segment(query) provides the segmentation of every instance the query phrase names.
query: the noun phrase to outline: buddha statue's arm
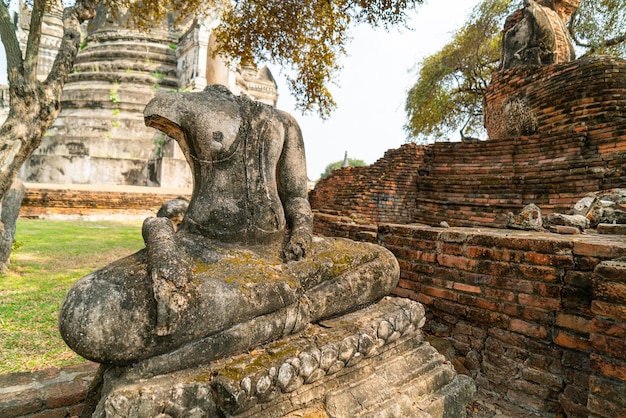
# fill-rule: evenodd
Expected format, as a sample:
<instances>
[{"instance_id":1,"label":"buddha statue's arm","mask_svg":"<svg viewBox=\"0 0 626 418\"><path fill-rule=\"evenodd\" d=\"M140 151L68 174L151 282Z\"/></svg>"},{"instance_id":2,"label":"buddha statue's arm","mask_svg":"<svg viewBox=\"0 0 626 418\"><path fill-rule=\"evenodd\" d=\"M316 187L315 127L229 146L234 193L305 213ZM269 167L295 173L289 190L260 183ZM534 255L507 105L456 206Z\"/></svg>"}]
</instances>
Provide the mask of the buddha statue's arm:
<instances>
[{"instance_id":1,"label":"buddha statue's arm","mask_svg":"<svg viewBox=\"0 0 626 418\"><path fill-rule=\"evenodd\" d=\"M145 219L142 229L142 233L146 246L148 272L151 278L154 297L157 303L156 322L155 334L162 336L173 333L182 312L187 308L188 300L193 292L191 283L192 273L190 266L182 257L174 238L175 232L173 225L168 218L150 217Z\"/></svg>"},{"instance_id":2,"label":"buddha statue's arm","mask_svg":"<svg viewBox=\"0 0 626 418\"><path fill-rule=\"evenodd\" d=\"M303 259L310 250L312 236L313 216L307 197L307 178L304 145L300 128L295 119L286 113L278 111L283 123L285 133L283 147L277 170L278 191L284 208L288 230L288 234L283 245L283 257L286 261Z\"/></svg>"}]
</instances>

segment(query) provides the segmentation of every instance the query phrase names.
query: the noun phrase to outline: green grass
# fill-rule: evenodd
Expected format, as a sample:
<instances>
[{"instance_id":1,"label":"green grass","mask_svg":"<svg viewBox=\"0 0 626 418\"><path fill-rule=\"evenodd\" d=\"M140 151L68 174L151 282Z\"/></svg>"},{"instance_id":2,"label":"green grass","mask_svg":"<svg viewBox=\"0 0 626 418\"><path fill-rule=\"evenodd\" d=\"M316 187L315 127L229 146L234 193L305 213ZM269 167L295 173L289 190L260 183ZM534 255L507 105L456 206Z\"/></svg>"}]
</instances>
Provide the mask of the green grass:
<instances>
[{"instance_id":1,"label":"green grass","mask_svg":"<svg viewBox=\"0 0 626 418\"><path fill-rule=\"evenodd\" d=\"M67 291L80 277L113 261L136 251L144 246L141 234L141 223L28 220L18 220L16 238L8 274L0 275L0 374L21 371L30 371L52 366L60 366L77 363L83 360L67 347L58 333L57 318L59 307Z\"/></svg>"}]
</instances>

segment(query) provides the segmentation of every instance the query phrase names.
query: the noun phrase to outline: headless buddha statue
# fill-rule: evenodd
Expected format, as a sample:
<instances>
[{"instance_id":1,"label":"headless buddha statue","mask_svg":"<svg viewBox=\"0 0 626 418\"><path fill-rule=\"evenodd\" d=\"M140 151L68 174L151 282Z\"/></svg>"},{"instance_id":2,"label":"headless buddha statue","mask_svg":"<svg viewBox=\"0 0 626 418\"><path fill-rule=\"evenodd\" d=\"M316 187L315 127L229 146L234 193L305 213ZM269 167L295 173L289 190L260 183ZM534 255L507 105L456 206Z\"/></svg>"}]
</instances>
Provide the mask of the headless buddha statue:
<instances>
[{"instance_id":1,"label":"headless buddha statue","mask_svg":"<svg viewBox=\"0 0 626 418\"><path fill-rule=\"evenodd\" d=\"M575 60L575 53L573 43L567 27L567 23L572 14L578 7L580 0L524 0L524 8L508 17L505 25L502 56L502 69L526 66L537 66L555 64Z\"/></svg>"},{"instance_id":2,"label":"headless buddha statue","mask_svg":"<svg viewBox=\"0 0 626 418\"><path fill-rule=\"evenodd\" d=\"M312 237L312 213L307 198L307 182L303 141L297 122L288 114L242 96L234 96L226 87L214 85L201 92L171 94L155 97L144 110L146 124L162 131L177 140L192 170L194 186L188 209L177 232L167 218L147 218L142 230L146 248L81 278L69 292L60 310L59 324L62 337L74 351L88 359L108 365L148 364L147 369L175 369L242 351L300 330L309 323L350 311L386 296L397 284L399 273L397 262L390 251L375 245L338 239Z\"/></svg>"}]
</instances>

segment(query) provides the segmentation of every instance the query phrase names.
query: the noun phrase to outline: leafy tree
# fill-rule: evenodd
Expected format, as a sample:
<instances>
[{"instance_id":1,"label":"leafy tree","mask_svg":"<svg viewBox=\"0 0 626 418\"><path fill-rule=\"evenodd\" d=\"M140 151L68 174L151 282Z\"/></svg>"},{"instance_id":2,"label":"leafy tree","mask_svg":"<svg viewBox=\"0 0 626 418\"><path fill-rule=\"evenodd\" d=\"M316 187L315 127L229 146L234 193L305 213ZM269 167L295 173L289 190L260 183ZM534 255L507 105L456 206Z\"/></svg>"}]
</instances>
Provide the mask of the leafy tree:
<instances>
[{"instance_id":1,"label":"leafy tree","mask_svg":"<svg viewBox=\"0 0 626 418\"><path fill-rule=\"evenodd\" d=\"M580 6L574 13L569 23L569 30L576 45L586 50L586 54L608 54L626 57L626 3L622 0L583 0Z\"/></svg>"},{"instance_id":2,"label":"leafy tree","mask_svg":"<svg viewBox=\"0 0 626 418\"><path fill-rule=\"evenodd\" d=\"M344 164L344 160L340 160L335 162L334 162L327 165L323 173L320 174L320 178L327 177L333 170L341 168ZM348 158L348 166L354 167L358 167L367 166L365 161L358 159Z\"/></svg>"},{"instance_id":3,"label":"leafy tree","mask_svg":"<svg viewBox=\"0 0 626 418\"><path fill-rule=\"evenodd\" d=\"M37 62L41 40L43 16L62 0L29 0L28 5L31 9L30 29L24 54L22 54L9 8L10 0L0 0L0 37L6 51L10 109L7 119L0 128L0 201L3 210L7 202L5 197L22 164L40 144L44 134L54 122L59 113L62 89L73 67L81 42L81 24L95 16L96 6L102 2L115 11L117 7L128 9L136 18L134 23L144 28L165 18L171 10L177 10L177 18L181 23L193 15L210 14L224 22L218 31L218 52L224 55L258 62L272 60L284 66L293 68L297 75L289 81L302 110L317 110L323 116L328 115L335 105L326 87L340 67L339 61L345 51L350 25L360 23L386 27L406 21L406 11L417 6L423 0L349 0L327 1L305 0L262 0L256 1L200 0L76 0L68 3L63 12L63 37L51 70L43 82L37 79ZM0 270L7 262L13 237L10 226L15 220L7 220L0 212Z\"/></svg>"},{"instance_id":4,"label":"leafy tree","mask_svg":"<svg viewBox=\"0 0 626 418\"><path fill-rule=\"evenodd\" d=\"M424 143L434 140L448 140L456 132L460 132L462 141L466 136L481 135L484 131L482 117L484 93L492 74L499 66L501 47L501 33L506 17L521 7L520 2L511 0L483 0L473 11L464 25L454 35L452 40L439 51L427 57L419 64L417 81L408 91L405 106L407 120L405 127L409 140ZM576 45L588 54L610 53L626 57L626 3L622 0L582 0L580 6L570 20L569 27Z\"/></svg>"}]
</instances>

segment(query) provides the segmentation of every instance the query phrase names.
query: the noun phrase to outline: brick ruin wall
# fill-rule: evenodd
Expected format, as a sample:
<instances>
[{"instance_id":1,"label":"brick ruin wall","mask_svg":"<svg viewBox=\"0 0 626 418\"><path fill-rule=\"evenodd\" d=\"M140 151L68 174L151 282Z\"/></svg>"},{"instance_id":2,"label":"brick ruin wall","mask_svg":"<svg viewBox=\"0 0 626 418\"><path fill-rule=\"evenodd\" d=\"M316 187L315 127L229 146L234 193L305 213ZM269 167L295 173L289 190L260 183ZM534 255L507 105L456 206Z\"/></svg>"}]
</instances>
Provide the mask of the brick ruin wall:
<instances>
[{"instance_id":1,"label":"brick ruin wall","mask_svg":"<svg viewBox=\"0 0 626 418\"><path fill-rule=\"evenodd\" d=\"M450 339L462 369L474 377L481 391L494 394L508 403L525 409L529 414L551 417L564 410L568 417L617 417L626 415L626 261L614 261L626 255L626 240L621 236L582 235L564 236L549 233L470 228L443 228L420 225L380 224L357 224L350 218L317 213L314 230L325 235L379 243L394 253L401 267L400 283L394 294L417 300L426 306L429 317L426 326L430 333Z\"/></svg>"},{"instance_id":2,"label":"brick ruin wall","mask_svg":"<svg viewBox=\"0 0 626 418\"><path fill-rule=\"evenodd\" d=\"M512 138L497 138L475 143L439 143L422 147L410 143L389 152L370 167L340 169L320 181L309 197L315 213L315 233L381 243L393 252L401 265L401 282L395 293L424 303L430 316L430 332L450 339L461 366L474 377L482 391L490 392L537 415L553 417L562 410L570 417L626 417L626 260L625 236L587 234L568 236L539 232L524 232L484 227L504 227L507 212L516 212L528 203L536 203L544 213L569 213L574 204L588 193L626 187L626 60L596 58L542 68L507 70L495 75L486 100L494 112L509 98L516 96L532 110L540 127L535 135ZM438 228L440 221L447 221L453 229Z\"/></svg>"},{"instance_id":3,"label":"brick ruin wall","mask_svg":"<svg viewBox=\"0 0 626 418\"><path fill-rule=\"evenodd\" d=\"M312 205L318 212L350 217L359 222L423 223L435 226L444 220L453 226L505 226L507 212L516 212L529 203L535 203L546 213L558 212L567 213L579 199L589 193L626 186L626 60L602 58L531 69L506 70L495 74L487 94L489 106L496 109L508 98L516 95L524 100L536 116L540 126L537 134L515 138L497 138L475 143L437 143L426 146L407 144L386 153L384 157L370 166L336 170L319 182L309 197Z\"/></svg>"}]
</instances>

